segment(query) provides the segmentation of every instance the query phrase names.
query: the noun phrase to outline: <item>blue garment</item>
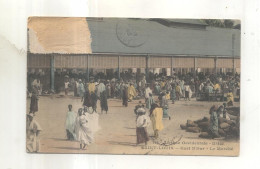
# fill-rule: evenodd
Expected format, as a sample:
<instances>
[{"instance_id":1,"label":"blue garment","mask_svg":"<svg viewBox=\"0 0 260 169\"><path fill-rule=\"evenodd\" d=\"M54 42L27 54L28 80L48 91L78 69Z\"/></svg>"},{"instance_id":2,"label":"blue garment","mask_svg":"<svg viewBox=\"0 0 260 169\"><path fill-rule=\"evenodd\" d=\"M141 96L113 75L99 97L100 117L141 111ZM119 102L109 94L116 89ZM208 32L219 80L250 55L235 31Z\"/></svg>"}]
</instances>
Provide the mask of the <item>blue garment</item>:
<instances>
[{"instance_id":1,"label":"blue garment","mask_svg":"<svg viewBox=\"0 0 260 169\"><path fill-rule=\"evenodd\" d=\"M209 128L212 133L217 134L218 134L218 116L216 112L217 111L215 111L211 113L210 116L210 127Z\"/></svg>"},{"instance_id":2,"label":"blue garment","mask_svg":"<svg viewBox=\"0 0 260 169\"><path fill-rule=\"evenodd\" d=\"M151 108L151 106L154 102L153 96L152 98L150 95L148 99L146 99L146 108L150 110Z\"/></svg>"},{"instance_id":3,"label":"blue garment","mask_svg":"<svg viewBox=\"0 0 260 169\"><path fill-rule=\"evenodd\" d=\"M170 97L173 102L176 98L176 93L175 88L173 88L170 93Z\"/></svg>"},{"instance_id":4,"label":"blue garment","mask_svg":"<svg viewBox=\"0 0 260 169\"><path fill-rule=\"evenodd\" d=\"M163 118L169 118L168 112L168 108L163 108Z\"/></svg>"},{"instance_id":5,"label":"blue garment","mask_svg":"<svg viewBox=\"0 0 260 169\"><path fill-rule=\"evenodd\" d=\"M213 87L211 86L207 86L206 89L206 93L213 93Z\"/></svg>"}]
</instances>

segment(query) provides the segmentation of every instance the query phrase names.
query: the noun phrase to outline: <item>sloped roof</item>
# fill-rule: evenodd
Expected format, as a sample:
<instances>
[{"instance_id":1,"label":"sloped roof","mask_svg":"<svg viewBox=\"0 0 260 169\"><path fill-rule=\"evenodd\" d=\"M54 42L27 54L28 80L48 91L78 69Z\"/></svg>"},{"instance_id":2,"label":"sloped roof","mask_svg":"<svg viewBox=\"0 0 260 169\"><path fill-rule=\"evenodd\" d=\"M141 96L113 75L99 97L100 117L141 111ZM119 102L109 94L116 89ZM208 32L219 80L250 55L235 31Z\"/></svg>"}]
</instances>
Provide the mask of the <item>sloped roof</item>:
<instances>
[{"instance_id":1,"label":"sloped roof","mask_svg":"<svg viewBox=\"0 0 260 169\"><path fill-rule=\"evenodd\" d=\"M196 55L201 55L232 56L232 35L235 36L234 43L234 56L240 56L240 30L208 27L204 30L190 29L186 29L167 27L159 23L143 19L126 19L104 18L103 21L88 21L89 28L91 32L92 42L92 53L132 53L139 54L137 53L164 54Z\"/></svg>"},{"instance_id":2,"label":"sloped roof","mask_svg":"<svg viewBox=\"0 0 260 169\"><path fill-rule=\"evenodd\" d=\"M78 48L79 43L82 47L85 45L91 48L87 53L121 53L144 54L190 55L198 55L231 56L233 52L235 57L240 57L240 30L210 27L206 27L206 29L181 28L175 27L169 27L159 23L146 19L109 18L102 18L100 19L85 19L87 32L89 31L90 39L85 35L87 40L85 42L80 38L82 43L79 42L78 36L71 39L70 44L75 44L74 48ZM205 25L199 20L182 20L170 19L169 22L178 22ZM64 36L64 34L60 34L58 30L55 34L51 34L58 37L53 39L60 39L59 36ZM82 54L84 50L78 50L73 54ZM66 25L71 25L71 27L75 27L75 22ZM50 51L53 53L61 53L54 48L56 50ZM47 28L44 31L55 31ZM34 30L39 38L40 36L34 28ZM33 53L37 53L37 51L30 51ZM56 29L52 25L51 29ZM54 41L52 45L56 45ZM58 20L61 18L55 18ZM71 19L77 19L76 17ZM88 45L87 42L91 42ZM42 54L42 51L38 52ZM72 51L67 53L73 53Z\"/></svg>"}]
</instances>

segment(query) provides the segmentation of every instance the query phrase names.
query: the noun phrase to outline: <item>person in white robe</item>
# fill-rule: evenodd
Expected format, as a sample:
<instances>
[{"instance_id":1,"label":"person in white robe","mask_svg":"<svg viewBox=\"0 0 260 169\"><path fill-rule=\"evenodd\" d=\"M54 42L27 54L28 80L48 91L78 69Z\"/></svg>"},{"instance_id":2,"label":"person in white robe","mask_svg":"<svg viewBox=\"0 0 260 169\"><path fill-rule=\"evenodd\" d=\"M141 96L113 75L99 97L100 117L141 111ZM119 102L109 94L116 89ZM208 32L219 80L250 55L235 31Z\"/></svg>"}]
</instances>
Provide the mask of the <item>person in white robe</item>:
<instances>
[{"instance_id":1,"label":"person in white robe","mask_svg":"<svg viewBox=\"0 0 260 169\"><path fill-rule=\"evenodd\" d=\"M69 111L67 113L65 125L66 129L67 137L68 140L75 140L76 137L75 132L75 121L77 116L76 116L75 112L72 111L72 105L68 105L68 107Z\"/></svg>"},{"instance_id":2,"label":"person in white robe","mask_svg":"<svg viewBox=\"0 0 260 169\"><path fill-rule=\"evenodd\" d=\"M78 89L77 90L79 97L83 97L85 92L84 84L83 84L81 79L79 79Z\"/></svg>"},{"instance_id":3,"label":"person in white robe","mask_svg":"<svg viewBox=\"0 0 260 169\"><path fill-rule=\"evenodd\" d=\"M97 96L100 97L100 94L105 91L106 91L106 87L103 82L102 80L97 87Z\"/></svg>"},{"instance_id":4,"label":"person in white robe","mask_svg":"<svg viewBox=\"0 0 260 169\"><path fill-rule=\"evenodd\" d=\"M39 137L39 135L42 130L41 126L38 123L34 118L34 116L31 112L30 114L27 114L26 129L26 148L27 152L38 152L40 148Z\"/></svg>"},{"instance_id":5,"label":"person in white robe","mask_svg":"<svg viewBox=\"0 0 260 169\"><path fill-rule=\"evenodd\" d=\"M86 115L82 113L82 109L81 107L78 111L78 115L75 122L75 127L76 139L80 144L80 149L85 149L86 146L91 144L93 141L92 133L90 129L89 118L88 120Z\"/></svg>"}]
</instances>

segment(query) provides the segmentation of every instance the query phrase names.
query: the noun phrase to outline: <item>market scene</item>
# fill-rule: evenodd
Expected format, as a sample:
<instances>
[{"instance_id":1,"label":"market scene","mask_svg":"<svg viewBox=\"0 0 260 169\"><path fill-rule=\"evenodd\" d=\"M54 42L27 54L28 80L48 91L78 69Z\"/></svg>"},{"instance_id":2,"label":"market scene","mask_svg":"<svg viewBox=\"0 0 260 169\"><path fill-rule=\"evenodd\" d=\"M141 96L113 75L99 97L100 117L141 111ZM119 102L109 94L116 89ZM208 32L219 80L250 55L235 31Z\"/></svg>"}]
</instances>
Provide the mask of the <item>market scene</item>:
<instances>
[{"instance_id":1,"label":"market scene","mask_svg":"<svg viewBox=\"0 0 260 169\"><path fill-rule=\"evenodd\" d=\"M27 139L26 148L27 152L52 153L130 154L191 154L190 148L175 145L187 143L191 141L208 144L215 143L230 145L237 155L239 151L240 123L240 29L238 21L226 20L193 20L175 19L77 18L49 18L33 17L28 19L27 91L26 132ZM204 155L221 154L220 152L205 150ZM183 148L187 152L182 152Z\"/></svg>"}]
</instances>

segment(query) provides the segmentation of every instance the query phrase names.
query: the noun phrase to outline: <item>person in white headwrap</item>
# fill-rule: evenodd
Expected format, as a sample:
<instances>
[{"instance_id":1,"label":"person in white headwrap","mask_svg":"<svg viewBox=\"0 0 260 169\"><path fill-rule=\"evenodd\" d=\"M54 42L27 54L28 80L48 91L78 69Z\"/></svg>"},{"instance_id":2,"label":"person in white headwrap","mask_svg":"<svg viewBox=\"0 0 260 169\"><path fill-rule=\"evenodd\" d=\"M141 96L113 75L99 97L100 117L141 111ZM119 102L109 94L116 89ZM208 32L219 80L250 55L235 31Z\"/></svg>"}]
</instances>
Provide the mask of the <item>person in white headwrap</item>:
<instances>
[{"instance_id":1,"label":"person in white headwrap","mask_svg":"<svg viewBox=\"0 0 260 169\"><path fill-rule=\"evenodd\" d=\"M145 146L149 140L148 132L147 131L147 127L150 123L150 119L149 118L146 114L146 112L144 108L140 108L137 110L137 114L138 116L136 122L136 132L137 140L136 144L139 145L137 144L145 143Z\"/></svg>"}]
</instances>

